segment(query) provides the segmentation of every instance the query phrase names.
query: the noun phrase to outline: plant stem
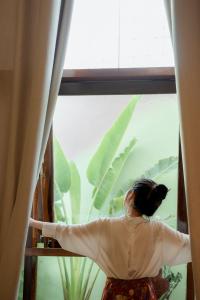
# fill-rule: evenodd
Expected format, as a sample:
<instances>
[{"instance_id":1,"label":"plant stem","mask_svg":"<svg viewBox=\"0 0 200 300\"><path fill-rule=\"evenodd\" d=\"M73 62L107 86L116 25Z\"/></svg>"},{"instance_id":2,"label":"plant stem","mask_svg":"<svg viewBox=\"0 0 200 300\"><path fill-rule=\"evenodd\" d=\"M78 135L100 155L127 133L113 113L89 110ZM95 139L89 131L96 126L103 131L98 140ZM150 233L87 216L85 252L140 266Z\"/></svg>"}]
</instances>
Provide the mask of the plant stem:
<instances>
[{"instance_id":1,"label":"plant stem","mask_svg":"<svg viewBox=\"0 0 200 300\"><path fill-rule=\"evenodd\" d=\"M93 289L95 283L100 271L100 268L98 268L97 272L93 281L86 295L85 300L89 300L91 293Z\"/></svg>"},{"instance_id":2,"label":"plant stem","mask_svg":"<svg viewBox=\"0 0 200 300\"><path fill-rule=\"evenodd\" d=\"M79 274L79 278L77 288L77 293L79 296L80 298L81 294L82 286L83 282L85 267L87 259L85 257L82 262L81 269ZM81 297L79 300L83 300Z\"/></svg>"},{"instance_id":3,"label":"plant stem","mask_svg":"<svg viewBox=\"0 0 200 300\"><path fill-rule=\"evenodd\" d=\"M63 292L64 300L68 300L69 299L68 297L68 293L67 288L65 284L65 281L64 276L62 270L61 262L59 257L57 257L59 268L61 277Z\"/></svg>"},{"instance_id":4,"label":"plant stem","mask_svg":"<svg viewBox=\"0 0 200 300\"><path fill-rule=\"evenodd\" d=\"M85 299L85 295L87 290L89 280L91 273L94 263L95 262L91 261L90 264L87 274L87 276L84 283L84 287L82 289L81 293L82 299Z\"/></svg>"},{"instance_id":5,"label":"plant stem","mask_svg":"<svg viewBox=\"0 0 200 300\"><path fill-rule=\"evenodd\" d=\"M65 221L68 225L68 220L67 213L64 202L64 201L63 197L64 199L63 194L61 198L64 214L65 220Z\"/></svg>"}]
</instances>

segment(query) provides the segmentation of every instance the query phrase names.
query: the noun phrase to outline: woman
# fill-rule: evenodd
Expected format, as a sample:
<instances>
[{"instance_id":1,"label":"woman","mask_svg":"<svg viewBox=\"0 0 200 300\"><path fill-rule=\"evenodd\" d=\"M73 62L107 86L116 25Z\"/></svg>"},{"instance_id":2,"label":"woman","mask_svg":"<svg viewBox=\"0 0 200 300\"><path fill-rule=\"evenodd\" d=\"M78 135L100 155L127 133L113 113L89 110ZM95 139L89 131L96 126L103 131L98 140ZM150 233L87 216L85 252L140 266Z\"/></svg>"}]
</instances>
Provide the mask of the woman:
<instances>
[{"instance_id":1,"label":"woman","mask_svg":"<svg viewBox=\"0 0 200 300\"><path fill-rule=\"evenodd\" d=\"M132 189L128 191L124 201L126 211L126 215L120 217L110 218L102 218L83 225L63 225L59 224L42 222L31 219L30 225L36 228L41 229L44 236L55 238L60 244L62 248L75 253L89 257L97 263L107 276L106 284L103 293L102 300L134 299L141 300L156 300L160 295L156 285L155 277L159 278L160 270L165 264L170 266L190 262L191 260L190 243L189 236L174 230L161 222L155 221L150 221L148 217L152 216L165 198L169 189L163 184L157 184L153 181L148 179L142 179L135 182Z\"/></svg>"}]
</instances>

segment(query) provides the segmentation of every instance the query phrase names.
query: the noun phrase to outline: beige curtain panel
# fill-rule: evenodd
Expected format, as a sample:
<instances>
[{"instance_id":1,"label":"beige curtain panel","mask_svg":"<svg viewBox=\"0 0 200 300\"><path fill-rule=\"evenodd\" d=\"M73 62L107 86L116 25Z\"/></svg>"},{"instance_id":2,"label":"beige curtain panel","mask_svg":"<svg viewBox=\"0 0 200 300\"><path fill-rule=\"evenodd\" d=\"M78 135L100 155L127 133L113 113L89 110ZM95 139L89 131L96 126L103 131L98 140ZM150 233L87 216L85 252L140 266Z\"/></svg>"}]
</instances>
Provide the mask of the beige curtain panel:
<instances>
[{"instance_id":1,"label":"beige curtain panel","mask_svg":"<svg viewBox=\"0 0 200 300\"><path fill-rule=\"evenodd\" d=\"M181 124L181 140L183 149L184 167L184 173L186 184L186 188L188 211L189 223L191 239L192 255L192 259L196 299L200 299L200 226L200 74L200 0L173 0L175 1L165 0L170 27L175 58L175 66L177 93L179 101Z\"/></svg>"},{"instance_id":2,"label":"beige curtain panel","mask_svg":"<svg viewBox=\"0 0 200 300\"><path fill-rule=\"evenodd\" d=\"M45 148L51 125L52 117L61 79L72 8L72 0L2 0L0 4L0 129L0 193L1 197L0 208L0 300L12 300L17 299L17 295L19 274L23 256L33 196Z\"/></svg>"}]
</instances>

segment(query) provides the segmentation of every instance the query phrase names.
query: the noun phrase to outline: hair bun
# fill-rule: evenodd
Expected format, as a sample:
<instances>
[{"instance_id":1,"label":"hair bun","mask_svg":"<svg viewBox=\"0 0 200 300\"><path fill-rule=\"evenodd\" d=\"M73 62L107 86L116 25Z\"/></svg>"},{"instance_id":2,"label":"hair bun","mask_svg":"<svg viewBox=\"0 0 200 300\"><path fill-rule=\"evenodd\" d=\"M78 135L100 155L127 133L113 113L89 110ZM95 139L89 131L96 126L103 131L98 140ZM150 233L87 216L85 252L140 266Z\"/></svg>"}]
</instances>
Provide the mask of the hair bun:
<instances>
[{"instance_id":1,"label":"hair bun","mask_svg":"<svg viewBox=\"0 0 200 300\"><path fill-rule=\"evenodd\" d=\"M168 192L168 188L163 184L159 184L155 186L154 190L157 195L161 200L165 199L166 196Z\"/></svg>"}]
</instances>

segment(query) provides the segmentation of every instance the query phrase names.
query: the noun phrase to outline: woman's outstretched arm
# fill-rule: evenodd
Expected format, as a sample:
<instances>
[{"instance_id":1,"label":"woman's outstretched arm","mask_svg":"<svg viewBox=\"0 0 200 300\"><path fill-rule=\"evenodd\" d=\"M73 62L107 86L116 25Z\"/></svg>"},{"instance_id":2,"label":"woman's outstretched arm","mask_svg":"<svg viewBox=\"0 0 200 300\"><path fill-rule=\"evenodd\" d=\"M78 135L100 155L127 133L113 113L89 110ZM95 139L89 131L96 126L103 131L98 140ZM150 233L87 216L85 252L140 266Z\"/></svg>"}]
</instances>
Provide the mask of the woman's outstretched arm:
<instances>
[{"instance_id":1,"label":"woman's outstretched arm","mask_svg":"<svg viewBox=\"0 0 200 300\"><path fill-rule=\"evenodd\" d=\"M192 261L191 253L190 240L190 236L187 234L182 233L172 228L165 224L162 224L162 244L163 252L162 250L163 260L164 264L171 266L188 263Z\"/></svg>"},{"instance_id":2,"label":"woman's outstretched arm","mask_svg":"<svg viewBox=\"0 0 200 300\"><path fill-rule=\"evenodd\" d=\"M84 224L75 224L71 225L65 224L54 223L38 221L31 218L30 221L30 226L37 229L42 230L42 236L53 238L57 240L62 248L69 251L95 259L97 257L99 250L99 245L100 237L102 230L102 225L103 221L100 219Z\"/></svg>"},{"instance_id":3,"label":"woman's outstretched arm","mask_svg":"<svg viewBox=\"0 0 200 300\"><path fill-rule=\"evenodd\" d=\"M35 220L36 219L30 218L30 220L29 225L34 228L41 230L42 230L44 222Z\"/></svg>"}]
</instances>

